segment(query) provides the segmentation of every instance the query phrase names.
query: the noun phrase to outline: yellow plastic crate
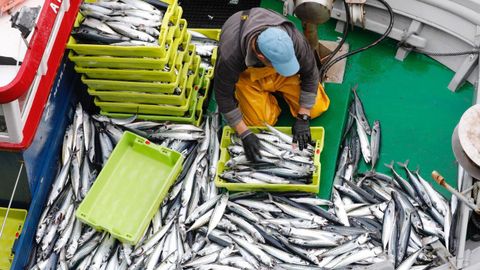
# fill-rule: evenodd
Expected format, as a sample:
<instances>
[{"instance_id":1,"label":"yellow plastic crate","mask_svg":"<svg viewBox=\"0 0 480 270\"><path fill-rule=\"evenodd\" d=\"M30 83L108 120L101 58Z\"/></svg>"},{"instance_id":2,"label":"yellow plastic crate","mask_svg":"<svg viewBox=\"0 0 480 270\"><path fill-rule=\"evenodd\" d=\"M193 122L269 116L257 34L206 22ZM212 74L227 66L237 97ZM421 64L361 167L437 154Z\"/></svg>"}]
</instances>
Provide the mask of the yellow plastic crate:
<instances>
[{"instance_id":1,"label":"yellow plastic crate","mask_svg":"<svg viewBox=\"0 0 480 270\"><path fill-rule=\"evenodd\" d=\"M191 28L187 29L190 30L203 34L207 37L218 41L220 40L220 37L221 29L217 29L197 28ZM210 81L213 79L213 75L218 56L218 48L214 48L212 53L211 64L214 67L207 71L207 76Z\"/></svg>"},{"instance_id":2,"label":"yellow plastic crate","mask_svg":"<svg viewBox=\"0 0 480 270\"><path fill-rule=\"evenodd\" d=\"M179 88L181 89L181 94L173 94L151 93L134 92L120 91L99 91L92 89L87 90L90 95L97 97L102 101L113 102L130 102L148 104L161 104L182 106L186 104L188 100L186 96L187 92L186 86L187 84L187 79L183 79L183 82Z\"/></svg>"},{"instance_id":3,"label":"yellow plastic crate","mask_svg":"<svg viewBox=\"0 0 480 270\"><path fill-rule=\"evenodd\" d=\"M178 26L180 22L183 10L178 4L177 0L160 0L161 2L168 3L169 7L165 13L160 27L159 46L154 47L138 46L117 46L107 45L85 44L80 44L72 37L70 37L66 48L74 50L76 54L81 55L117 56L144 57L154 57L161 58L165 56L167 52L165 44L168 40L173 41L173 37L180 37L181 32ZM78 26L83 19L83 16L79 13L75 22L74 27ZM173 28L173 31L169 31L169 28ZM96 2L91 0L85 2Z\"/></svg>"},{"instance_id":4,"label":"yellow plastic crate","mask_svg":"<svg viewBox=\"0 0 480 270\"><path fill-rule=\"evenodd\" d=\"M193 54L189 56L185 56L186 60L185 68L189 68L190 65L194 65L193 73L187 80L186 86L184 91L186 96L186 100L183 104L178 106L172 105L168 105L168 103L161 103L153 105L151 104L133 103L135 102L126 98L121 98L121 95L125 96L123 91L117 96L124 100L117 102L111 102L103 101L98 98L95 98L95 104L100 107L102 111L106 112L129 113L155 114L158 115L170 115L181 116L186 114L189 109L189 106L192 100L197 98L197 90L199 90L192 86L194 79L190 79L198 75L198 70L200 58Z\"/></svg>"},{"instance_id":5,"label":"yellow plastic crate","mask_svg":"<svg viewBox=\"0 0 480 270\"><path fill-rule=\"evenodd\" d=\"M117 80L134 81L162 81L171 82L176 80L176 77L181 71L182 64L177 62L177 56L180 54L176 54L172 56L169 62L170 70L168 71L159 70L131 69L119 69L97 68L91 68L75 67L75 71L78 73L84 73L88 78L101 79Z\"/></svg>"},{"instance_id":6,"label":"yellow plastic crate","mask_svg":"<svg viewBox=\"0 0 480 270\"><path fill-rule=\"evenodd\" d=\"M314 153L314 159L315 171L313 172L312 183L310 184L259 184L233 183L227 182L219 177L225 169L225 164L230 158L227 148L231 143L230 136L236 132L231 128L226 125L223 130L220 148L221 152L216 174L215 181L216 186L225 188L231 191L259 191L280 192L297 191L313 193L318 193L319 189L321 168L320 157L323 147L325 132L323 127L311 127L311 132L312 138L316 143ZM277 129L287 134L291 134L291 127L274 127ZM254 133L257 133L261 130L265 130L265 127L249 127Z\"/></svg>"},{"instance_id":7,"label":"yellow plastic crate","mask_svg":"<svg viewBox=\"0 0 480 270\"><path fill-rule=\"evenodd\" d=\"M15 240L18 238L22 231L24 222L27 215L27 211L23 209L15 209L11 208L9 211L4 230L2 235L0 238L0 270L6 270L10 269L14 256L12 250ZM6 214L7 209L0 207L0 227L2 223L3 224Z\"/></svg>"},{"instance_id":8,"label":"yellow plastic crate","mask_svg":"<svg viewBox=\"0 0 480 270\"><path fill-rule=\"evenodd\" d=\"M155 80L151 82L123 81L124 78L115 80L111 79L102 79L90 78L84 75L82 77L82 82L92 89L98 90L119 91L134 91L142 92L155 93L161 93L172 94L174 90L179 84L181 80L182 76L181 74L173 74L174 79L170 82ZM187 51L191 53L185 57L188 59L183 61L189 62L189 57L195 50L194 45L190 44Z\"/></svg>"},{"instance_id":9,"label":"yellow plastic crate","mask_svg":"<svg viewBox=\"0 0 480 270\"><path fill-rule=\"evenodd\" d=\"M181 78L181 84L179 87L182 91L178 94L148 93L143 93L136 88L132 88L131 91L106 91L91 89L87 90L90 95L98 97L100 101L115 102L129 102L147 104L162 104L182 106L186 105L188 103L187 92L192 91L195 77L197 77L198 73L200 58L197 56L194 57L190 56L185 56L186 61L182 67ZM192 75L188 76L188 70L194 71Z\"/></svg>"},{"instance_id":10,"label":"yellow plastic crate","mask_svg":"<svg viewBox=\"0 0 480 270\"><path fill-rule=\"evenodd\" d=\"M121 139L114 149L88 193L77 209L76 216L79 220L98 230L106 231L124 243L135 245L139 242L143 234L147 229L151 220L160 206L169 189L181 172L184 158L180 153L165 147L153 144L148 140L128 131L123 134Z\"/></svg>"},{"instance_id":11,"label":"yellow plastic crate","mask_svg":"<svg viewBox=\"0 0 480 270\"><path fill-rule=\"evenodd\" d=\"M187 21L183 19L179 22L180 36L173 39L174 40L168 39L165 42L166 54L162 57L157 58L147 57L127 57L105 56L90 56L78 55L72 50L69 54L69 59L74 62L75 62L76 66L91 68L105 68L128 69L163 69L173 55L177 53L180 46L186 48L185 44L189 44L191 36L187 31ZM170 29L172 37L176 28L172 27Z\"/></svg>"},{"instance_id":12,"label":"yellow plastic crate","mask_svg":"<svg viewBox=\"0 0 480 270\"><path fill-rule=\"evenodd\" d=\"M181 116L168 116L164 115L142 114L136 114L137 119L153 121L162 122L166 121L170 122L192 124L198 126L202 123L203 115L204 112L203 107L204 107L206 98L208 95L209 88L200 88L197 84L194 88L195 92L198 89L199 92L198 99L192 99L191 104L189 110L185 115ZM135 114L122 113L114 113L110 112L100 111L100 114L115 118L124 118L133 116Z\"/></svg>"}]
</instances>

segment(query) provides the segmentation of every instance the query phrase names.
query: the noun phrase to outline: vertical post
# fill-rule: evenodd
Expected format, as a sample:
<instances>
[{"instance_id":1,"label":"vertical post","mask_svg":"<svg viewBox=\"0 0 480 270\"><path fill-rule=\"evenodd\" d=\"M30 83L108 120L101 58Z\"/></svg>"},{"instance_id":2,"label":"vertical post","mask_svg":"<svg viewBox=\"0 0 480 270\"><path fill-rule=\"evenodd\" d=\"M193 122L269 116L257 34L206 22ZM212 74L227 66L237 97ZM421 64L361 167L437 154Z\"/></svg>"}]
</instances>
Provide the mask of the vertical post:
<instances>
[{"instance_id":1,"label":"vertical post","mask_svg":"<svg viewBox=\"0 0 480 270\"><path fill-rule=\"evenodd\" d=\"M460 225L459 234L457 238L459 240L458 244L456 265L459 269L463 267L465 256L466 236L470 213L470 208L466 206L466 204L459 202L458 207L459 215L459 219ZM465 172L463 175L463 183L461 190L468 188L472 185L472 177ZM464 195L469 198L471 197L471 191Z\"/></svg>"},{"instance_id":2,"label":"vertical post","mask_svg":"<svg viewBox=\"0 0 480 270\"><path fill-rule=\"evenodd\" d=\"M13 101L5 104L0 104L3 108L9 139L10 142L14 143L18 143L22 141L23 137L23 131L22 133L23 126L23 122L21 118L20 108L18 100Z\"/></svg>"}]
</instances>

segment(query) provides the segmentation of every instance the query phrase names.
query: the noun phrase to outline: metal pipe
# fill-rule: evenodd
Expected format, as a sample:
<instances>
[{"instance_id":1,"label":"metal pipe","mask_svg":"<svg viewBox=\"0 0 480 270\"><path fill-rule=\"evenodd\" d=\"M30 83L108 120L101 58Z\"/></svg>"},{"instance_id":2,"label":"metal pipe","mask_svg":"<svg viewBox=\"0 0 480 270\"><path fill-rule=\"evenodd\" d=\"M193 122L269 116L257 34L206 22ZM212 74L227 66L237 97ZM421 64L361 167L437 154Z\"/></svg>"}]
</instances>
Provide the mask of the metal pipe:
<instances>
[{"instance_id":1,"label":"metal pipe","mask_svg":"<svg viewBox=\"0 0 480 270\"><path fill-rule=\"evenodd\" d=\"M440 175L437 171L433 171L432 174L432 178L439 184L445 188L454 195L467 206L469 207L473 210L478 213L480 213L480 209L477 209L476 205L469 201L469 199L464 196L459 192L448 184L445 180L443 176Z\"/></svg>"},{"instance_id":2,"label":"metal pipe","mask_svg":"<svg viewBox=\"0 0 480 270\"><path fill-rule=\"evenodd\" d=\"M306 22L304 23L303 24L304 34L311 48L315 51L317 51L318 45L318 25L316 24Z\"/></svg>"},{"instance_id":3,"label":"metal pipe","mask_svg":"<svg viewBox=\"0 0 480 270\"><path fill-rule=\"evenodd\" d=\"M464 264L467 230L469 221L470 211L466 204L459 204L460 217L459 215L460 228L458 238L458 243L456 260L456 264L457 268L462 268ZM472 183L472 177L465 173L463 179L463 186L466 187L470 186ZM470 197L470 193L468 193L467 197ZM463 187L458 187L461 188Z\"/></svg>"}]
</instances>

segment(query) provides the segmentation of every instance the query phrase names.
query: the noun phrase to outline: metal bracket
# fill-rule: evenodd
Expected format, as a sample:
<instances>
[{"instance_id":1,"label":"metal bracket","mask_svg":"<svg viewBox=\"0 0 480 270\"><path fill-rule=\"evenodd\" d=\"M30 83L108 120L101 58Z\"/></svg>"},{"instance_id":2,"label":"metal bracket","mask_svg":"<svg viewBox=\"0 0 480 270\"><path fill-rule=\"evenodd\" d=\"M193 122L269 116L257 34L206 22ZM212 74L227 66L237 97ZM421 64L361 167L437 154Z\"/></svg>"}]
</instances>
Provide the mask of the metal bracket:
<instances>
[{"instance_id":1,"label":"metal bracket","mask_svg":"<svg viewBox=\"0 0 480 270\"><path fill-rule=\"evenodd\" d=\"M463 84L470 74L474 69L474 68L478 66L478 55L474 55L472 54L467 56L459 68L450 82L447 88L454 92Z\"/></svg>"},{"instance_id":2,"label":"metal bracket","mask_svg":"<svg viewBox=\"0 0 480 270\"><path fill-rule=\"evenodd\" d=\"M408 39L413 35L418 35L423 25L420 21L412 20L409 26L409 27L404 33L399 43L399 45L406 43L408 43ZM406 48L401 46L399 46L395 56L396 59L402 61L406 58L411 50L411 49Z\"/></svg>"}]
</instances>

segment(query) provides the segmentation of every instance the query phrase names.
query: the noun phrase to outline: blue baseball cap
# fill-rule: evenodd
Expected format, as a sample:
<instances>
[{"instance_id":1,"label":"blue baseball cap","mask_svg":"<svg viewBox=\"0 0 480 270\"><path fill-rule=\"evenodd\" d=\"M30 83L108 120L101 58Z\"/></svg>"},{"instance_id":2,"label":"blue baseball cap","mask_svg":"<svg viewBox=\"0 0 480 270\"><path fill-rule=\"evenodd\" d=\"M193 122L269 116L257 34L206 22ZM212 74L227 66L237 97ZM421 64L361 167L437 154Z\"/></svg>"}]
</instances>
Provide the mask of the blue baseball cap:
<instances>
[{"instance_id":1,"label":"blue baseball cap","mask_svg":"<svg viewBox=\"0 0 480 270\"><path fill-rule=\"evenodd\" d=\"M260 33L257 39L258 48L265 57L269 60L276 71L281 75L287 77L291 76L295 74L299 71L299 64L296 58L292 39L290 37L285 31L276 27L269 27Z\"/></svg>"}]
</instances>

